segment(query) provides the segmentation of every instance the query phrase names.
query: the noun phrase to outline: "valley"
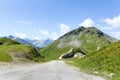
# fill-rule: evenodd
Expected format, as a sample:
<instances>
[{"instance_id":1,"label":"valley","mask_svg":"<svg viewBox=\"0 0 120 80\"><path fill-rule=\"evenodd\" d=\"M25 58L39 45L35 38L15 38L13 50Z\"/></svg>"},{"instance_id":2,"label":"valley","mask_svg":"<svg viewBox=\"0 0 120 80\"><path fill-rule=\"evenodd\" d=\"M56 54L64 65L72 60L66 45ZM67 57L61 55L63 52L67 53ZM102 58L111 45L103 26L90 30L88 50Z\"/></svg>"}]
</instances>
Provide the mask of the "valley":
<instances>
[{"instance_id":1,"label":"valley","mask_svg":"<svg viewBox=\"0 0 120 80\"><path fill-rule=\"evenodd\" d=\"M120 0L0 0L0 80L120 80Z\"/></svg>"}]
</instances>

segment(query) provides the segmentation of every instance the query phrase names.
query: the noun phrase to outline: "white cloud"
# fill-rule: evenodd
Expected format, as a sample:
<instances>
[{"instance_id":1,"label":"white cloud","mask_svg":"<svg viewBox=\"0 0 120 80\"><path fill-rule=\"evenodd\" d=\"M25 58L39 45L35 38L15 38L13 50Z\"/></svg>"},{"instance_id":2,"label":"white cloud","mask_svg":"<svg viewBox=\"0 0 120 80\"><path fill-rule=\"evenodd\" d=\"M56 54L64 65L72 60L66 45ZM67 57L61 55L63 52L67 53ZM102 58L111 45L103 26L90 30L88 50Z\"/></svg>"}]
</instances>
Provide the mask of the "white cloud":
<instances>
[{"instance_id":1,"label":"white cloud","mask_svg":"<svg viewBox=\"0 0 120 80\"><path fill-rule=\"evenodd\" d=\"M55 32L50 33L48 30L41 29L40 32L41 33L43 38L50 38L54 40L59 39L57 38L61 35L59 35ZM60 24L60 28L61 34L62 35L69 31L70 29L70 27L64 24Z\"/></svg>"},{"instance_id":2,"label":"white cloud","mask_svg":"<svg viewBox=\"0 0 120 80\"><path fill-rule=\"evenodd\" d=\"M53 40L56 40L59 36L58 37L57 33L53 32L54 33L50 33L49 31L41 29L40 32L42 35L41 35L43 39L49 38Z\"/></svg>"},{"instance_id":3,"label":"white cloud","mask_svg":"<svg viewBox=\"0 0 120 80\"><path fill-rule=\"evenodd\" d=\"M64 34L70 30L70 27L62 23L61 25L60 23L60 30L62 34Z\"/></svg>"},{"instance_id":4,"label":"white cloud","mask_svg":"<svg viewBox=\"0 0 120 80\"><path fill-rule=\"evenodd\" d=\"M57 33L53 32L50 36L50 37L52 40L56 40L59 36L58 37Z\"/></svg>"},{"instance_id":5,"label":"white cloud","mask_svg":"<svg viewBox=\"0 0 120 80\"><path fill-rule=\"evenodd\" d=\"M17 21L17 23L22 24L33 24L31 23L33 22L24 20L21 20Z\"/></svg>"},{"instance_id":6,"label":"white cloud","mask_svg":"<svg viewBox=\"0 0 120 80\"><path fill-rule=\"evenodd\" d=\"M107 22L105 23L111 26L116 28L120 27L120 16L119 14L116 18L116 16L113 18L112 19L108 18L107 18L102 21Z\"/></svg>"},{"instance_id":7,"label":"white cloud","mask_svg":"<svg viewBox=\"0 0 120 80\"><path fill-rule=\"evenodd\" d=\"M27 35L24 33L20 33L16 31L14 31L15 35L16 36L23 39L24 37L25 39Z\"/></svg>"},{"instance_id":8,"label":"white cloud","mask_svg":"<svg viewBox=\"0 0 120 80\"><path fill-rule=\"evenodd\" d=\"M90 18L85 19L81 24L80 22L79 26L89 27L93 27L95 23L94 24L94 20L93 22Z\"/></svg>"},{"instance_id":9,"label":"white cloud","mask_svg":"<svg viewBox=\"0 0 120 80\"><path fill-rule=\"evenodd\" d=\"M120 32L111 32L111 33L113 36L114 37L118 39L120 39Z\"/></svg>"},{"instance_id":10,"label":"white cloud","mask_svg":"<svg viewBox=\"0 0 120 80\"><path fill-rule=\"evenodd\" d=\"M31 39L39 40L40 38L39 37L35 37Z\"/></svg>"},{"instance_id":11,"label":"white cloud","mask_svg":"<svg viewBox=\"0 0 120 80\"><path fill-rule=\"evenodd\" d=\"M46 30L41 29L40 32L42 35L47 36L49 35L49 32Z\"/></svg>"},{"instance_id":12,"label":"white cloud","mask_svg":"<svg viewBox=\"0 0 120 80\"><path fill-rule=\"evenodd\" d=\"M58 38L60 35L59 35L55 32L51 32L51 33L47 30L41 29L39 32L41 33L41 37L44 39L45 38L49 38L53 40L59 39ZM60 27L59 25L61 34L62 35L69 31L70 29L70 27L64 24L60 24ZM35 28L33 31L37 31Z\"/></svg>"}]
</instances>

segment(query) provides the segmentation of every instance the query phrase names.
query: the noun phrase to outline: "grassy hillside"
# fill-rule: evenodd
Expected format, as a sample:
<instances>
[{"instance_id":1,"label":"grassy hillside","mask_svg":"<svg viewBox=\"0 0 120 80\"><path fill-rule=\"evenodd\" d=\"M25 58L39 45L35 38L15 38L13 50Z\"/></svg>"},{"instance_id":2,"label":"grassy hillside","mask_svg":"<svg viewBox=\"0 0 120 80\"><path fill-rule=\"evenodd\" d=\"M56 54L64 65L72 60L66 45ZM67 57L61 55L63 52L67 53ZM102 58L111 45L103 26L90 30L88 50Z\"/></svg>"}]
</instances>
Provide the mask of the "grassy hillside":
<instances>
[{"instance_id":1,"label":"grassy hillside","mask_svg":"<svg viewBox=\"0 0 120 80\"><path fill-rule=\"evenodd\" d=\"M71 63L78 67L82 70L84 70L91 73L95 73L97 72L101 75L108 79L109 80L120 80L120 41L115 43L114 43L104 49L100 50L96 53L93 53L88 55L82 59L81 60L77 59L71 59L72 62Z\"/></svg>"},{"instance_id":2,"label":"grassy hillside","mask_svg":"<svg viewBox=\"0 0 120 80\"><path fill-rule=\"evenodd\" d=\"M3 45L1 46L0 47L0 61L11 62L12 61L16 62L27 61L33 60L34 61L39 61L39 58L41 61L42 58L40 54L32 47L28 45L9 45L5 46L7 45Z\"/></svg>"},{"instance_id":3,"label":"grassy hillside","mask_svg":"<svg viewBox=\"0 0 120 80\"><path fill-rule=\"evenodd\" d=\"M0 38L0 45L8 45L19 44L19 43L13 40L6 38Z\"/></svg>"},{"instance_id":4,"label":"grassy hillside","mask_svg":"<svg viewBox=\"0 0 120 80\"><path fill-rule=\"evenodd\" d=\"M29 61L33 60L31 61L37 61L42 60L42 57L37 50L32 47L33 46L27 45L22 45L15 41L7 38L0 38L0 61L9 62L13 62L11 61L16 62Z\"/></svg>"},{"instance_id":5,"label":"grassy hillside","mask_svg":"<svg viewBox=\"0 0 120 80\"><path fill-rule=\"evenodd\" d=\"M80 27L76 29L67 33L59 38L59 39L55 41L51 44L48 46L44 48L39 50L40 53L48 59L58 59L60 55L61 55L68 51L72 48L79 48L86 54L93 52L95 52L102 48L103 47L104 47L115 41L115 39L109 36L97 29L93 27L88 28Z\"/></svg>"},{"instance_id":6,"label":"grassy hillside","mask_svg":"<svg viewBox=\"0 0 120 80\"><path fill-rule=\"evenodd\" d=\"M57 59L58 59L59 56L63 53L67 52L69 50L70 46L68 46L63 48L59 48L55 47L57 43L57 41L56 41L52 44L51 44L48 46L42 49L39 50L41 51L39 51L41 55L45 57L46 60Z\"/></svg>"}]
</instances>

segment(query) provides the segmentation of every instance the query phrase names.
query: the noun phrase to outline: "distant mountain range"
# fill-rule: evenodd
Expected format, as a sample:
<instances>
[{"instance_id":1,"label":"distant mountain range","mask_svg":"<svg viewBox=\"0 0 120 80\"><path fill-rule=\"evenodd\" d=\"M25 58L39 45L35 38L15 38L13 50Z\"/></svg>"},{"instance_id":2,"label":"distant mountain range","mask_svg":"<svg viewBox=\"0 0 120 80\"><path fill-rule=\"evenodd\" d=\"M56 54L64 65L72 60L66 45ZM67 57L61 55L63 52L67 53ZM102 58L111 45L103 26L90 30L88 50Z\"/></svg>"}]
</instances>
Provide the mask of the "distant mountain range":
<instances>
[{"instance_id":1,"label":"distant mountain range","mask_svg":"<svg viewBox=\"0 0 120 80\"><path fill-rule=\"evenodd\" d=\"M38 49L36 48L41 48L46 46L53 42L53 40L48 38L48 39L41 40L33 39L21 39L21 38L10 35L11 36L5 36L8 38L16 41L20 43L21 44L27 44L31 45L35 48Z\"/></svg>"}]
</instances>

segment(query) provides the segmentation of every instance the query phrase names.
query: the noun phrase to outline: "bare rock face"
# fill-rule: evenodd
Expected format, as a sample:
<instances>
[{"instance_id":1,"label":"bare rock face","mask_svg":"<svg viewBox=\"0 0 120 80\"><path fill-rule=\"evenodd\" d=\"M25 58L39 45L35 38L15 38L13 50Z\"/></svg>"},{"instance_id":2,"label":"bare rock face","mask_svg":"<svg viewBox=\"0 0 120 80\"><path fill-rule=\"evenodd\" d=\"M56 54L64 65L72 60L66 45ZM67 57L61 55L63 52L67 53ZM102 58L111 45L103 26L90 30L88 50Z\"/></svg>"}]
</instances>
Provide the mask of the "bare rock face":
<instances>
[{"instance_id":1,"label":"bare rock face","mask_svg":"<svg viewBox=\"0 0 120 80\"><path fill-rule=\"evenodd\" d=\"M85 54L81 51L77 51L72 48L69 50L69 51L63 54L58 58L61 59L74 58L72 57L76 58L80 58L79 59L85 56Z\"/></svg>"},{"instance_id":2,"label":"bare rock face","mask_svg":"<svg viewBox=\"0 0 120 80\"><path fill-rule=\"evenodd\" d=\"M85 55L81 53L77 53L72 57L77 58L79 58L80 59L84 57Z\"/></svg>"},{"instance_id":3,"label":"bare rock face","mask_svg":"<svg viewBox=\"0 0 120 80\"><path fill-rule=\"evenodd\" d=\"M62 59L66 57L67 59L67 57L70 58L74 56L72 54L68 54L70 53L74 50L73 49L72 47L69 51L63 54L58 58L61 59Z\"/></svg>"}]
</instances>

